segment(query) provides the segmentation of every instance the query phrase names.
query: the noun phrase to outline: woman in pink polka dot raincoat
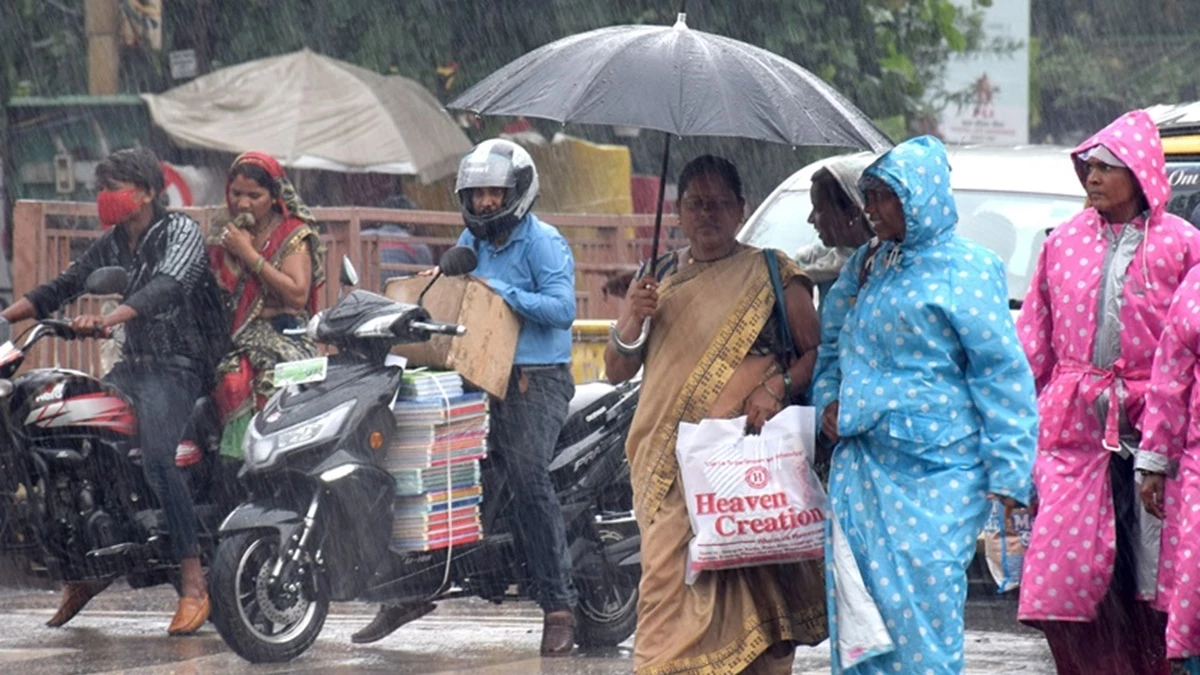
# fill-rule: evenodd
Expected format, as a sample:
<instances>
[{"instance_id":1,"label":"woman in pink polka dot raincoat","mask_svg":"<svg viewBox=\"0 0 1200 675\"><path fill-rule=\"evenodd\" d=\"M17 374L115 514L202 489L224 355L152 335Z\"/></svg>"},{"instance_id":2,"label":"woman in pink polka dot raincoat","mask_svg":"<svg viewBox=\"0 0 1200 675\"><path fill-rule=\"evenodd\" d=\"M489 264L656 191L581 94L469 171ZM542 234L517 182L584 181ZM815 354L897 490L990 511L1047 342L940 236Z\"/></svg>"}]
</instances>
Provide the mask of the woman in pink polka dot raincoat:
<instances>
[{"instance_id":1,"label":"woman in pink polka dot raincoat","mask_svg":"<svg viewBox=\"0 0 1200 675\"><path fill-rule=\"evenodd\" d=\"M1018 618L1045 631L1059 673L1166 674L1165 618L1148 603L1154 600L1161 522L1144 512L1137 499L1133 457L1139 446L1151 364L1173 294L1191 267L1200 261L1200 237L1189 223L1164 211L1170 195L1158 131L1145 112L1133 110L1078 146L1071 157L1091 205L1053 231L1042 248L1036 273L1018 321L1018 331L1034 373L1039 396L1040 430L1033 480L1040 499L1022 578Z\"/></svg>"},{"instance_id":2,"label":"woman in pink polka dot raincoat","mask_svg":"<svg viewBox=\"0 0 1200 675\"><path fill-rule=\"evenodd\" d=\"M1168 656L1174 659L1185 659L1191 675L1200 675L1200 417L1192 412L1200 407L1200 387L1194 386L1200 371L1200 266L1192 269L1175 295L1154 361L1143 426L1145 433L1137 459L1137 469L1144 474L1141 494L1146 510L1164 521L1156 607L1169 613L1166 640Z\"/></svg>"}]
</instances>

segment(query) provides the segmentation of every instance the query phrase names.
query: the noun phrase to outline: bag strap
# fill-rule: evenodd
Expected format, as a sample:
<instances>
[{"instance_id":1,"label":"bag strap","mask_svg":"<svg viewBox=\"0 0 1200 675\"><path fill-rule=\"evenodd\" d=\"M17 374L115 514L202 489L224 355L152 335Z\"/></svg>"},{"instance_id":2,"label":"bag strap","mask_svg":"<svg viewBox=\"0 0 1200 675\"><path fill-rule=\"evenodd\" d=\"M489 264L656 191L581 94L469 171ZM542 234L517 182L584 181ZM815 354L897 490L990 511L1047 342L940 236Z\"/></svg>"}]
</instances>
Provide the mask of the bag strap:
<instances>
[{"instance_id":1,"label":"bag strap","mask_svg":"<svg viewBox=\"0 0 1200 675\"><path fill-rule=\"evenodd\" d=\"M777 330L780 343L789 360L795 356L795 345L788 321L783 287L779 267L778 259L774 250L769 248L763 250L765 261L768 269L770 280L776 300L774 310L778 325Z\"/></svg>"}]
</instances>

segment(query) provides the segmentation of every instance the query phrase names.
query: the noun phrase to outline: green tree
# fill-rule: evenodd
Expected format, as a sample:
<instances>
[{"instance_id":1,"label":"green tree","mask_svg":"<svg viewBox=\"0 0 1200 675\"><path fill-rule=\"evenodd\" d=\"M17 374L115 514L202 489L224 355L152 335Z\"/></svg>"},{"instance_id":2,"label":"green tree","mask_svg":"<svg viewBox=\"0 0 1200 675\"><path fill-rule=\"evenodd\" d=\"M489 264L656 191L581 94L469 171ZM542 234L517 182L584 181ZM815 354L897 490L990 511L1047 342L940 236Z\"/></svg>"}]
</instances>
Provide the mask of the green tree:
<instances>
[{"instance_id":1,"label":"green tree","mask_svg":"<svg viewBox=\"0 0 1200 675\"><path fill-rule=\"evenodd\" d=\"M50 95L66 93L87 93L87 60L80 55L85 54L82 1L7 0L0 3L0 95L5 103L11 96Z\"/></svg>"},{"instance_id":2,"label":"green tree","mask_svg":"<svg viewBox=\"0 0 1200 675\"><path fill-rule=\"evenodd\" d=\"M1116 2L1096 0L1033 0L1032 29L1038 48L1031 94L1035 115L1034 138L1072 143L1101 127L1126 110L1155 104L1192 100L1198 97L1195 73L1200 66L1200 32L1195 28L1197 3L1178 0L1148 0L1144 2Z\"/></svg>"},{"instance_id":3,"label":"green tree","mask_svg":"<svg viewBox=\"0 0 1200 675\"><path fill-rule=\"evenodd\" d=\"M461 63L460 89L528 50L565 35L615 23L672 23L680 0L504 0L495 4L468 0L410 0L400 3L347 0L244 0L234 3L204 0L203 26L185 4L167 3L164 14L164 52L198 37L206 41L214 67L292 51L304 46L382 72L397 72L432 86L437 83L434 67L453 61ZM950 0L847 0L833 4L818 0L746 0L736 3L689 0L691 26L745 40L785 56L823 76L875 117L912 116L920 111L918 101L951 52L972 48L977 33L969 15L956 11ZM86 68L82 0L10 0L0 5L0 53L9 90L19 94L53 95L86 92ZM122 85L126 91L157 91L172 86L163 69L164 55L129 47L122 51Z\"/></svg>"},{"instance_id":4,"label":"green tree","mask_svg":"<svg viewBox=\"0 0 1200 675\"><path fill-rule=\"evenodd\" d=\"M304 47L381 72L401 74L438 90L438 67L454 62L459 66L451 91L440 93L445 101L521 54L563 36L612 24L646 23L670 25L681 6L680 0L499 0L406 0L402 2L370 2L363 0L193 0L189 3L165 3L163 53L133 47L122 50L122 89L132 92L161 91L174 85L164 67L167 51L180 47L201 45L213 68L284 53ZM929 82L936 82L949 54L979 45L978 21L970 11L958 11L949 0L742 0L735 2L688 0L689 26L728 36L767 48L811 70L833 84L896 137L909 134L923 113L921 104ZM8 90L18 94L54 95L86 92L86 65L81 0L5 0L0 3L0 47ZM740 144L717 141L683 144L680 156L704 150L730 154L759 174L755 183L771 186L813 155L782 148L748 151ZM639 171L656 172L657 140L632 143ZM493 135L501 123L488 120L476 135ZM594 140L611 140L610 131L587 130ZM980 6L992 0L974 0Z\"/></svg>"}]
</instances>

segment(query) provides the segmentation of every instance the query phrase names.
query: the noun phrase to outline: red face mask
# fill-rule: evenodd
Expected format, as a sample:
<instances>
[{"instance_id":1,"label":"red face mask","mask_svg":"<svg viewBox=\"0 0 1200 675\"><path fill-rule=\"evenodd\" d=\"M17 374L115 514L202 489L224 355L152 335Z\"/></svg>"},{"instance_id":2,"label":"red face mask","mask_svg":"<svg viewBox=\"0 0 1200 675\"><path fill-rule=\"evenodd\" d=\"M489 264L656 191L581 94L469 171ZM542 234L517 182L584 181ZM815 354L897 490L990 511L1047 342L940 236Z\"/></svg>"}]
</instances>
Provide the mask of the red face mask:
<instances>
[{"instance_id":1,"label":"red face mask","mask_svg":"<svg viewBox=\"0 0 1200 675\"><path fill-rule=\"evenodd\" d=\"M108 229L126 220L140 209L141 205L135 197L135 187L122 190L104 190L99 192L97 196L97 204L99 220L104 228Z\"/></svg>"}]
</instances>

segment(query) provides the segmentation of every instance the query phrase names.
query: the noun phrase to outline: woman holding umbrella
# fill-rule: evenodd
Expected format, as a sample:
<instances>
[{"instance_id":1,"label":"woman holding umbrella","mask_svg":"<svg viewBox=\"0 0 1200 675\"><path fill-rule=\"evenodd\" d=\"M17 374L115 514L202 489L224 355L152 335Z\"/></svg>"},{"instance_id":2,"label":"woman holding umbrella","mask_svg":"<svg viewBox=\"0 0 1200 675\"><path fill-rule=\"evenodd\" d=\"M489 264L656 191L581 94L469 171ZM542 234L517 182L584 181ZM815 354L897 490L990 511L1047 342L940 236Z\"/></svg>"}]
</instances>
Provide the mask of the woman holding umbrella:
<instances>
[{"instance_id":1,"label":"woman holding umbrella","mask_svg":"<svg viewBox=\"0 0 1200 675\"><path fill-rule=\"evenodd\" d=\"M769 281L763 254L738 245L734 235L745 207L736 170L727 161L710 158L694 162L680 179L681 218L690 246L682 252L651 256L649 272L633 285L605 359L610 379L621 382L645 367L640 403L627 446L634 472L635 504L643 538L643 574L635 664L637 672L790 672L792 643L819 643L825 634L819 570L805 568L782 575L767 567L703 576L691 590L683 587L684 552L690 529L679 485L673 445L678 421L746 413L757 426L778 411L787 395L808 386L818 334L810 283L785 259L780 266L787 281L787 322L803 355L785 355L786 371L779 367L767 326ZM653 246L658 242L671 136L728 136L789 144L885 149L892 144L864 113L816 76L788 60L751 45L689 28L683 11L673 26L616 26L563 38L526 54L479 82L447 107L487 115L521 115L565 123L624 125L666 132ZM725 359L719 373L709 372L700 357L709 354ZM753 303L753 313L735 319L739 303ZM703 304L698 313L685 299Z\"/></svg>"},{"instance_id":2,"label":"woman holding umbrella","mask_svg":"<svg viewBox=\"0 0 1200 675\"><path fill-rule=\"evenodd\" d=\"M791 673L794 643L817 644L826 636L820 565L767 566L705 573L690 587L683 584L690 528L674 447L679 422L747 415L749 427L759 428L809 384L819 335L809 282L785 256L779 256L788 326L796 344L791 354L781 349L778 321L773 318L775 298L762 251L738 243L734 237L743 215L744 201L737 169L727 160L707 155L689 162L678 179L680 223L689 247L662 256L654 276L640 274L631 285L626 304L605 353L607 373L613 382L625 381L644 368L640 402L627 439L636 511L642 538L642 570L634 669L640 675L683 672L703 666L708 673ZM654 328L643 348L630 349L647 317L653 317Z\"/></svg>"}]
</instances>

